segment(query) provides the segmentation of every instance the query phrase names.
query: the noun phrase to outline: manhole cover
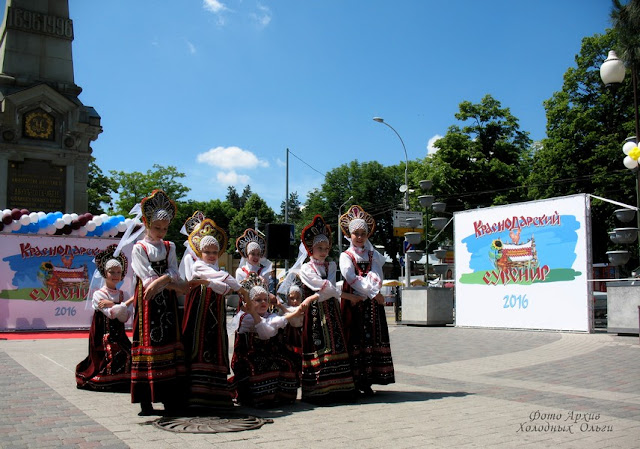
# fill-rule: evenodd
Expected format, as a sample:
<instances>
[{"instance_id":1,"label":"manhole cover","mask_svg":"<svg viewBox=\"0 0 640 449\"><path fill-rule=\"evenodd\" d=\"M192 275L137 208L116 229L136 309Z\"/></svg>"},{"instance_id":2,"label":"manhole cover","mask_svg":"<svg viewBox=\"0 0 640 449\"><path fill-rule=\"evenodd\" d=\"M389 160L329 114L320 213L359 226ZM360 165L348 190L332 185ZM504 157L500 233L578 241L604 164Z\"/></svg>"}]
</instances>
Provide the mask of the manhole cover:
<instances>
[{"instance_id":1,"label":"manhole cover","mask_svg":"<svg viewBox=\"0 0 640 449\"><path fill-rule=\"evenodd\" d=\"M267 423L273 423L273 419L254 417L256 416L231 416L223 417L209 416L207 417L162 417L152 423L156 427L168 431L179 433L211 433L234 432L256 429L261 427Z\"/></svg>"}]
</instances>

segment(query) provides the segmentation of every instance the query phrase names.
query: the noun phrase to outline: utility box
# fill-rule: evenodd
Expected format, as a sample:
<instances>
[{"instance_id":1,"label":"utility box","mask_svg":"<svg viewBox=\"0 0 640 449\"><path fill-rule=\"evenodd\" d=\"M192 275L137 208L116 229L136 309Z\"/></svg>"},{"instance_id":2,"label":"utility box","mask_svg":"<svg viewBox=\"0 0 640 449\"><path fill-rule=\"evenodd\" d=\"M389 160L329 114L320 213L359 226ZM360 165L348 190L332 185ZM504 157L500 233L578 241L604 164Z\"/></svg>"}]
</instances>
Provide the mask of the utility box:
<instances>
[{"instance_id":1,"label":"utility box","mask_svg":"<svg viewBox=\"0 0 640 449\"><path fill-rule=\"evenodd\" d=\"M402 289L402 319L397 323L411 325L442 325L453 324L454 299L453 297L454 291L452 288L436 287L412 287Z\"/></svg>"}]
</instances>

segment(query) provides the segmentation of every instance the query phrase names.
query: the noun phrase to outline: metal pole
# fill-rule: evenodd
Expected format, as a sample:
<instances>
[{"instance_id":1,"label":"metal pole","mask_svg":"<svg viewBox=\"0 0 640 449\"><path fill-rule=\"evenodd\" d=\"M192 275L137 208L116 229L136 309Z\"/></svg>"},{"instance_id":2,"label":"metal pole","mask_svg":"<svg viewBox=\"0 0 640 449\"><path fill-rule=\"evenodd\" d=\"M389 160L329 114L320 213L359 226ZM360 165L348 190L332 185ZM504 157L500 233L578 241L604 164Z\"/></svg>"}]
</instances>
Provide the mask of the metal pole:
<instances>
[{"instance_id":1,"label":"metal pole","mask_svg":"<svg viewBox=\"0 0 640 449\"><path fill-rule=\"evenodd\" d=\"M378 117L374 117L373 120L379 123L382 123L391 129L397 136L401 142L404 151L405 157L405 185L406 189L404 193L404 210L407 211L409 210L409 197L408 174L408 157L405 144L402 138L396 130L392 126L385 122L382 118ZM407 254L405 252L405 286L408 287L410 286L410 261Z\"/></svg>"},{"instance_id":2,"label":"metal pole","mask_svg":"<svg viewBox=\"0 0 640 449\"><path fill-rule=\"evenodd\" d=\"M286 183L285 206L285 216L284 220L288 225L289 221L289 202L288 204L289 196L289 150L287 147L286 152ZM285 271L288 271L288 259L285 259Z\"/></svg>"},{"instance_id":3,"label":"metal pole","mask_svg":"<svg viewBox=\"0 0 640 449\"><path fill-rule=\"evenodd\" d=\"M634 63L631 68L634 105L635 131L636 145L640 145L640 124L638 108L637 81L637 73L635 65ZM636 197L638 210L636 212L636 219L638 231L637 241L638 247L638 256L640 259L640 167L635 168L636 174Z\"/></svg>"}]
</instances>

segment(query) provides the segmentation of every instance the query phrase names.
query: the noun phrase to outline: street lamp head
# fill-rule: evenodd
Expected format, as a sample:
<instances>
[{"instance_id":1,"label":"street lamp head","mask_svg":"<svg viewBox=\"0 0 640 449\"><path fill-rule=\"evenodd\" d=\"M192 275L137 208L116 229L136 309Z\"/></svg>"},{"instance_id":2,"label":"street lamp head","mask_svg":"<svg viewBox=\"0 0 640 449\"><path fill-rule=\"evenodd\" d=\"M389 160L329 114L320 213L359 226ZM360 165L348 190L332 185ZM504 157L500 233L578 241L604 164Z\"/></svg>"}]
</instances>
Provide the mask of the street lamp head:
<instances>
[{"instance_id":1,"label":"street lamp head","mask_svg":"<svg viewBox=\"0 0 640 449\"><path fill-rule=\"evenodd\" d=\"M624 80L626 69L623 61L618 58L614 50L609 51L607 59L603 63L600 68L600 75L603 82L607 86L620 83Z\"/></svg>"},{"instance_id":2,"label":"street lamp head","mask_svg":"<svg viewBox=\"0 0 640 449\"><path fill-rule=\"evenodd\" d=\"M384 119L380 117L373 117L373 120L377 122L382 123L384 122Z\"/></svg>"}]
</instances>

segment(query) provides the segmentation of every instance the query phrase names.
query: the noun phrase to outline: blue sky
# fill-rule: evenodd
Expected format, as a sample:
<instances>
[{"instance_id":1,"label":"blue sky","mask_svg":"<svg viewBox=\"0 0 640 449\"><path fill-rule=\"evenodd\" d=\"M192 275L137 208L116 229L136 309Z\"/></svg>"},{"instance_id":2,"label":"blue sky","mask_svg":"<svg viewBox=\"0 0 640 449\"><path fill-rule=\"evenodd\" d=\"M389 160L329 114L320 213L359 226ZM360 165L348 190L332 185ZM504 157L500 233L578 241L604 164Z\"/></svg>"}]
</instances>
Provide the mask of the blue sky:
<instances>
[{"instance_id":1,"label":"blue sky","mask_svg":"<svg viewBox=\"0 0 640 449\"><path fill-rule=\"evenodd\" d=\"M68 0L75 33L73 49L76 84L82 87L81 101L99 111L104 131L92 146L101 170L147 171L155 163L175 166L187 175L181 182L192 189L188 198L202 201L225 198L228 184L241 191L248 183L277 213L285 196L285 170L286 148L306 163L290 155L289 190L305 200L307 192L322 185L323 173L348 162L377 160L384 165L404 163L404 153L397 135L371 118L381 116L402 135L410 161L426 156L430 140L446 134L461 101L479 102L484 95L491 94L513 113L535 141L545 137L546 120L542 102L561 89L563 73L573 65L583 37L603 32L609 25L609 0L399 0L393 1L365 0L322 1L302 0L114 0L104 1Z\"/></svg>"}]
</instances>

